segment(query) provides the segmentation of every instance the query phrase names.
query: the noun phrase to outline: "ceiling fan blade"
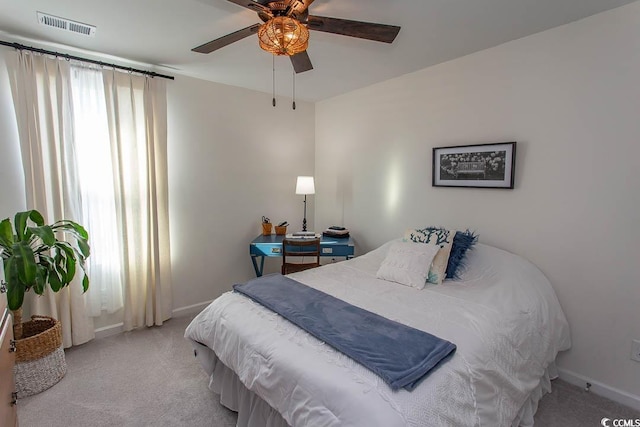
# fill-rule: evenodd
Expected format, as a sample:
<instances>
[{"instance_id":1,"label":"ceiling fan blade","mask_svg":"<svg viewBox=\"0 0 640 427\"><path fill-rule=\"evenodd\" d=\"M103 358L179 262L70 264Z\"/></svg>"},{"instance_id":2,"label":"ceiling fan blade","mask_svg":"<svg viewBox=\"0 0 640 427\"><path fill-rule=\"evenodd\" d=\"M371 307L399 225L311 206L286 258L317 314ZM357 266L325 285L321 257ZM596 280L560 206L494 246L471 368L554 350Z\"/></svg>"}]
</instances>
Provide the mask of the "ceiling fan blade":
<instances>
[{"instance_id":1,"label":"ceiling fan blade","mask_svg":"<svg viewBox=\"0 0 640 427\"><path fill-rule=\"evenodd\" d=\"M192 49L195 52L207 54L254 34L258 31L260 24L255 24L245 28L229 34L204 44L199 46Z\"/></svg>"},{"instance_id":2,"label":"ceiling fan blade","mask_svg":"<svg viewBox=\"0 0 640 427\"><path fill-rule=\"evenodd\" d=\"M257 12L264 12L271 13L271 9L264 5L258 2L251 0L227 0L227 1Z\"/></svg>"},{"instance_id":3,"label":"ceiling fan blade","mask_svg":"<svg viewBox=\"0 0 640 427\"><path fill-rule=\"evenodd\" d=\"M313 68L309 56L306 50L302 52L297 54L290 57L293 67L296 73L300 73L314 69Z\"/></svg>"},{"instance_id":4,"label":"ceiling fan blade","mask_svg":"<svg viewBox=\"0 0 640 427\"><path fill-rule=\"evenodd\" d=\"M290 9L289 15L299 16L303 14L309 7L313 2L315 0L292 0L290 6L289 5Z\"/></svg>"},{"instance_id":5,"label":"ceiling fan blade","mask_svg":"<svg viewBox=\"0 0 640 427\"><path fill-rule=\"evenodd\" d=\"M400 30L400 27L391 25L372 23L335 18L308 15L307 25L309 29L319 31L337 34L387 43L392 43Z\"/></svg>"}]
</instances>

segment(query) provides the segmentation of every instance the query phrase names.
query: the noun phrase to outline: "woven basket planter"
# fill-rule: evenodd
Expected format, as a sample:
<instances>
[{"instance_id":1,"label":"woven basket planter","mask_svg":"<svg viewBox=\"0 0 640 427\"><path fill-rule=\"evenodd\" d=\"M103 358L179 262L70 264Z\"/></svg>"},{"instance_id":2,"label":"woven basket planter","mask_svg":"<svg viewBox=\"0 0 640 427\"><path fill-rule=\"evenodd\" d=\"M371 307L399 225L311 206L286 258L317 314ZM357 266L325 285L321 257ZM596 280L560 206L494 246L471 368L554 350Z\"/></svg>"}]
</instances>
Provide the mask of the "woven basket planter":
<instances>
[{"instance_id":1,"label":"woven basket planter","mask_svg":"<svg viewBox=\"0 0 640 427\"><path fill-rule=\"evenodd\" d=\"M16 340L16 355L14 373L17 393L19 398L30 396L41 392L53 386L63 378L67 369L62 342L62 332L60 322L50 316L31 316L31 320L22 324L23 332L23 338Z\"/></svg>"}]
</instances>

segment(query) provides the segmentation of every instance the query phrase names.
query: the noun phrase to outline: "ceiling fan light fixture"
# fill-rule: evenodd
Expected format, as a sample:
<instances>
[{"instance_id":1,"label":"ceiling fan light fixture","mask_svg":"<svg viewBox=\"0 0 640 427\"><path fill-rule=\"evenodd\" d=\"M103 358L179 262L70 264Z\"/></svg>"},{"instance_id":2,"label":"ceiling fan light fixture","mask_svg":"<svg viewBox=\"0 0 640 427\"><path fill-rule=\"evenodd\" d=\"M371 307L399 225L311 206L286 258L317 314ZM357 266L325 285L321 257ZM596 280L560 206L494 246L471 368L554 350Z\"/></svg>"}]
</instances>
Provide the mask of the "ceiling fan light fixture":
<instances>
[{"instance_id":1,"label":"ceiling fan light fixture","mask_svg":"<svg viewBox=\"0 0 640 427\"><path fill-rule=\"evenodd\" d=\"M283 55L292 56L304 51L308 48L309 32L306 26L295 19L285 16L278 16L271 19L262 25L258 31L259 44L262 49L275 55Z\"/></svg>"}]
</instances>

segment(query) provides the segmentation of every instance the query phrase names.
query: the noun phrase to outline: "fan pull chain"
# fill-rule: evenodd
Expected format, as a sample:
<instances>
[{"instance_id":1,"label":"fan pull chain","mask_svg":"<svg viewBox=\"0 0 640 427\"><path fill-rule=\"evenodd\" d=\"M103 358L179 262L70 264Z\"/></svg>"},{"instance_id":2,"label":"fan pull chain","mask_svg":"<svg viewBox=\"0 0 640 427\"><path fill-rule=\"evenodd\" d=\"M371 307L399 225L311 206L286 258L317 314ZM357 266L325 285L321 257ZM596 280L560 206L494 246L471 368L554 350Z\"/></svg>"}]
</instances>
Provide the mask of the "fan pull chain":
<instances>
[{"instance_id":1,"label":"fan pull chain","mask_svg":"<svg viewBox=\"0 0 640 427\"><path fill-rule=\"evenodd\" d=\"M273 55L272 58L272 67L273 83L273 87L272 85L273 91L273 96L272 103L273 107L276 107L275 87L275 55Z\"/></svg>"},{"instance_id":2,"label":"fan pull chain","mask_svg":"<svg viewBox=\"0 0 640 427\"><path fill-rule=\"evenodd\" d=\"M292 109L295 110L296 110L296 104L295 100L296 98L295 93L296 75L295 70L293 70L293 96Z\"/></svg>"}]
</instances>

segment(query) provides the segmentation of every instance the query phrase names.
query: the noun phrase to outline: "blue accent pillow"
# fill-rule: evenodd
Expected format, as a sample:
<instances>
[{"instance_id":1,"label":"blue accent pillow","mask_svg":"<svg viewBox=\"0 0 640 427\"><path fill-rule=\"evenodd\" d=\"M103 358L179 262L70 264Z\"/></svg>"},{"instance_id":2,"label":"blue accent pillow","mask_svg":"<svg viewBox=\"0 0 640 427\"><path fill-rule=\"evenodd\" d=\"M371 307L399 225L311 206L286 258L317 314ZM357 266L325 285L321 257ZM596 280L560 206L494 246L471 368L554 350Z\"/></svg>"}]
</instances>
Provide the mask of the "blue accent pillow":
<instances>
[{"instance_id":1,"label":"blue accent pillow","mask_svg":"<svg viewBox=\"0 0 640 427\"><path fill-rule=\"evenodd\" d=\"M465 232L457 231L454 237L453 244L449 258L446 273L446 278L456 279L460 277L458 275L460 267L464 266L463 261L467 251L473 247L478 240L478 235L467 229Z\"/></svg>"}]
</instances>

